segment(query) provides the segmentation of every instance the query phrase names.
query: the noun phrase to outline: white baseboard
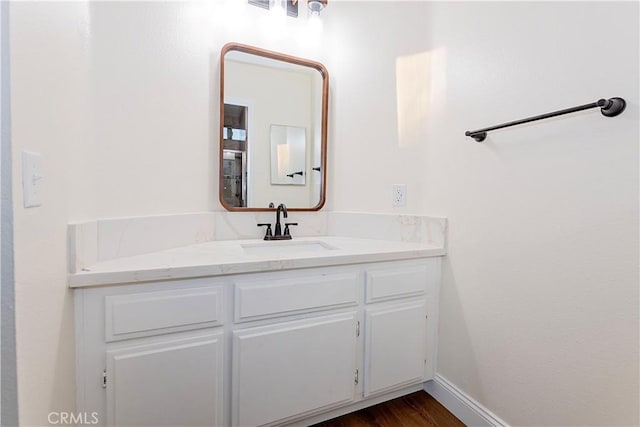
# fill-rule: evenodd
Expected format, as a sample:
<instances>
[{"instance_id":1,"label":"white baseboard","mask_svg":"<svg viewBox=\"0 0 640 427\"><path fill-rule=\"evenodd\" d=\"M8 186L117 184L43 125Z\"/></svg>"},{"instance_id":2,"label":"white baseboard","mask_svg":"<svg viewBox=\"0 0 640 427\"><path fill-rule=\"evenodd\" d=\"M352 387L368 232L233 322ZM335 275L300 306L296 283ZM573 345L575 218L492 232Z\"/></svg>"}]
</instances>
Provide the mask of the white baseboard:
<instances>
[{"instance_id":1,"label":"white baseboard","mask_svg":"<svg viewBox=\"0 0 640 427\"><path fill-rule=\"evenodd\" d=\"M467 426L472 427L480 426L485 427L509 427L509 425L446 379L438 374L436 374L433 380L426 382L424 389L440 403L444 406Z\"/></svg>"}]
</instances>

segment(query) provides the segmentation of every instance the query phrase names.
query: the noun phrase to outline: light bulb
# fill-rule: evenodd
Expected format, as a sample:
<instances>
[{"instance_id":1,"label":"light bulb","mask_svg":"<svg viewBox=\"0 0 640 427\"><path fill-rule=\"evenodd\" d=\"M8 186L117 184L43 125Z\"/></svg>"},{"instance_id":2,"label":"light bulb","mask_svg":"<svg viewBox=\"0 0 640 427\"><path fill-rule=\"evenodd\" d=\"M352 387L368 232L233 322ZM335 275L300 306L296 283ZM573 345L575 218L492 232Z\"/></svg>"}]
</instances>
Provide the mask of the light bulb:
<instances>
[{"instance_id":1,"label":"light bulb","mask_svg":"<svg viewBox=\"0 0 640 427\"><path fill-rule=\"evenodd\" d=\"M319 38L321 36L323 29L323 22L320 17L319 13L312 13L309 17L307 25L308 29L309 36L315 39Z\"/></svg>"},{"instance_id":2,"label":"light bulb","mask_svg":"<svg viewBox=\"0 0 640 427\"><path fill-rule=\"evenodd\" d=\"M226 18L224 21L229 29L230 30L238 33L242 33L248 25L246 6L246 2L239 0L226 0L224 15Z\"/></svg>"},{"instance_id":3,"label":"light bulb","mask_svg":"<svg viewBox=\"0 0 640 427\"><path fill-rule=\"evenodd\" d=\"M269 12L265 21L265 31L269 38L276 40L281 38L284 36L286 25L286 11L282 0L271 0Z\"/></svg>"},{"instance_id":4,"label":"light bulb","mask_svg":"<svg viewBox=\"0 0 640 427\"><path fill-rule=\"evenodd\" d=\"M284 18L286 15L286 10L282 0L272 0L272 2L270 5L270 14L278 19Z\"/></svg>"}]
</instances>

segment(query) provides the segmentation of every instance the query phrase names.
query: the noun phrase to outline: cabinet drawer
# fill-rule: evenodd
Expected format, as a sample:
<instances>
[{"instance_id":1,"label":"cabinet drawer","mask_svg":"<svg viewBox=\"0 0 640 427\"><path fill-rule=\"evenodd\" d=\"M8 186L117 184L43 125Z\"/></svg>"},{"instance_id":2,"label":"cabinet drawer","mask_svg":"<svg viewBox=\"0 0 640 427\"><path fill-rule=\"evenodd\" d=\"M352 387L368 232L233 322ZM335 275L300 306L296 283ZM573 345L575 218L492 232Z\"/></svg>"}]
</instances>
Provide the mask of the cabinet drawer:
<instances>
[{"instance_id":1,"label":"cabinet drawer","mask_svg":"<svg viewBox=\"0 0 640 427\"><path fill-rule=\"evenodd\" d=\"M358 275L354 273L332 274L266 279L242 282L237 282L235 286L235 321L239 322L280 316L302 312L357 305Z\"/></svg>"},{"instance_id":2,"label":"cabinet drawer","mask_svg":"<svg viewBox=\"0 0 640 427\"><path fill-rule=\"evenodd\" d=\"M383 269L373 269L366 271L366 303L369 303L413 296L418 296L424 294L427 285L428 275L428 269L426 265L413 265L409 267L402 267L397 265Z\"/></svg>"},{"instance_id":3,"label":"cabinet drawer","mask_svg":"<svg viewBox=\"0 0 640 427\"><path fill-rule=\"evenodd\" d=\"M209 327L221 325L223 317L222 300L222 286L186 289L110 296L105 296L105 337L107 342L120 340Z\"/></svg>"}]
</instances>

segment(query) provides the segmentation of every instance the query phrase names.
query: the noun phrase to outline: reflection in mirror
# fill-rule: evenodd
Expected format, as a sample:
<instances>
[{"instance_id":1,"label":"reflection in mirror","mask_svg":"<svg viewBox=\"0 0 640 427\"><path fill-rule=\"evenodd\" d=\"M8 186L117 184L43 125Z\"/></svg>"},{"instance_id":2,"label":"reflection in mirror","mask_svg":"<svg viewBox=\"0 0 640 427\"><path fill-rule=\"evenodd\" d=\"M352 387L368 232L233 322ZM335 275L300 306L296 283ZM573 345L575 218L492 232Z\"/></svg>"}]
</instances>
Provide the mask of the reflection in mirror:
<instances>
[{"instance_id":1,"label":"reflection in mirror","mask_svg":"<svg viewBox=\"0 0 640 427\"><path fill-rule=\"evenodd\" d=\"M306 132L305 128L288 126L272 125L270 134L271 152L271 184L280 185L305 185L305 177L307 173Z\"/></svg>"},{"instance_id":2,"label":"reflection in mirror","mask_svg":"<svg viewBox=\"0 0 640 427\"><path fill-rule=\"evenodd\" d=\"M247 106L224 104L223 147L222 165L223 181L223 197L225 202L231 206L246 206L247 196L247 149L246 138Z\"/></svg>"},{"instance_id":3,"label":"reflection in mirror","mask_svg":"<svg viewBox=\"0 0 640 427\"><path fill-rule=\"evenodd\" d=\"M328 93L328 77L326 69L319 63L238 44L230 44L223 47L221 67L220 182L220 201L227 210L270 210L269 203L285 203L289 210L318 210L323 206L325 198L326 140Z\"/></svg>"}]
</instances>

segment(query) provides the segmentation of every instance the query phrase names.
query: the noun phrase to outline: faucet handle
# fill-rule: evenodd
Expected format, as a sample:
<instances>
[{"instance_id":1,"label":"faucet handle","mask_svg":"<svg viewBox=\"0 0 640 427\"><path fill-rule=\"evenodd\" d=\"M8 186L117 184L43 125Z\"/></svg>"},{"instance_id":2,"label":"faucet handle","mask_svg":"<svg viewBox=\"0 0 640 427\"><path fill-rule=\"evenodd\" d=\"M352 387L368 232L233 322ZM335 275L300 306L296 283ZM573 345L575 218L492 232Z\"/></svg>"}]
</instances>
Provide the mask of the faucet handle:
<instances>
[{"instance_id":1,"label":"faucet handle","mask_svg":"<svg viewBox=\"0 0 640 427\"><path fill-rule=\"evenodd\" d=\"M288 236L290 236L290 233L289 226L297 226L298 224L297 222L293 222L291 223L285 223L285 227L283 235Z\"/></svg>"},{"instance_id":2,"label":"faucet handle","mask_svg":"<svg viewBox=\"0 0 640 427\"><path fill-rule=\"evenodd\" d=\"M259 227L265 226L267 227L265 235L264 240L268 240L269 239L267 238L272 236L271 224L269 223L260 223L256 225Z\"/></svg>"}]
</instances>

